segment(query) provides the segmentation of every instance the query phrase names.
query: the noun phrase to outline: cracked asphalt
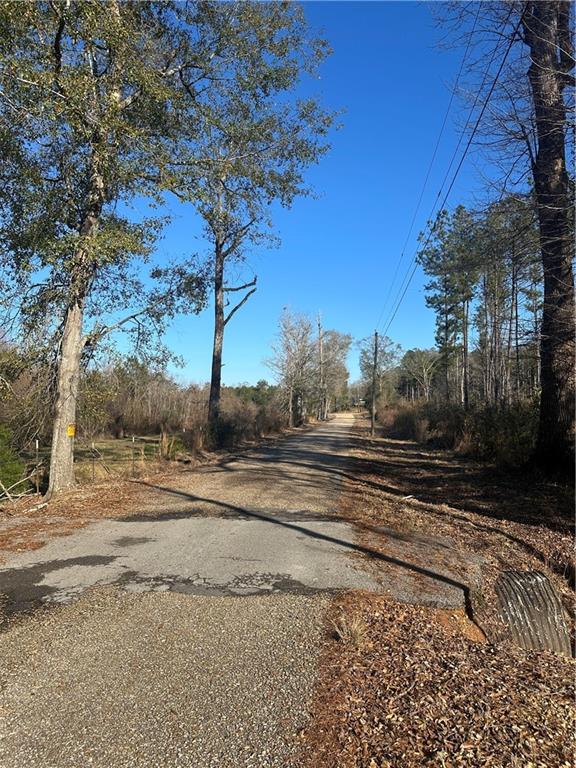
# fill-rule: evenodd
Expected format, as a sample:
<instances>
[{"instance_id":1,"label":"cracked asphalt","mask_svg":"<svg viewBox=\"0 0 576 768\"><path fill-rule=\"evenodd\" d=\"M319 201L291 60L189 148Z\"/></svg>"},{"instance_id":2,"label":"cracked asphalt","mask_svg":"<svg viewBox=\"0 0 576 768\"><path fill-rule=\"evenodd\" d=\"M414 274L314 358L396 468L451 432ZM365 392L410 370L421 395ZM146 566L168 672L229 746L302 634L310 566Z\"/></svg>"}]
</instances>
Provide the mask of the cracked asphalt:
<instances>
[{"instance_id":1,"label":"cracked asphalt","mask_svg":"<svg viewBox=\"0 0 576 768\"><path fill-rule=\"evenodd\" d=\"M312 694L325 613L333 593L347 589L381 590L377 576L365 569L355 547L356 529L337 517L338 496L350 445L351 416L342 415L327 424L210 467L177 476L170 486L149 485L147 500L139 514L120 520L105 520L10 559L0 571L4 616L28 612L31 616L10 626L0 637L0 661L3 671L0 695L0 765L6 768L60 768L141 766L248 767L297 765L298 733L305 723ZM33 611L40 605L55 606L49 611Z\"/></svg>"}]
</instances>

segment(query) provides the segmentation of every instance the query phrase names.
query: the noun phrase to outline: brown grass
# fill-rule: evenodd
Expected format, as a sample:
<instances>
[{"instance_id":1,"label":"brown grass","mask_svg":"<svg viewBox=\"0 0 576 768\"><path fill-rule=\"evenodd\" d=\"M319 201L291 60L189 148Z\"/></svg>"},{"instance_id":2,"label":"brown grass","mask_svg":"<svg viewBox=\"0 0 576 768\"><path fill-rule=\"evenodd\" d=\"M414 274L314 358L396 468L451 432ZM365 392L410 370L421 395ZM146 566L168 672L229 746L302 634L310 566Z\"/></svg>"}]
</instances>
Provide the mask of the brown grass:
<instances>
[{"instance_id":1,"label":"brown grass","mask_svg":"<svg viewBox=\"0 0 576 768\"><path fill-rule=\"evenodd\" d=\"M366 629L366 625L360 617L343 612L335 619L330 621L333 628L335 637L340 641L357 649L361 648L365 641Z\"/></svg>"}]
</instances>

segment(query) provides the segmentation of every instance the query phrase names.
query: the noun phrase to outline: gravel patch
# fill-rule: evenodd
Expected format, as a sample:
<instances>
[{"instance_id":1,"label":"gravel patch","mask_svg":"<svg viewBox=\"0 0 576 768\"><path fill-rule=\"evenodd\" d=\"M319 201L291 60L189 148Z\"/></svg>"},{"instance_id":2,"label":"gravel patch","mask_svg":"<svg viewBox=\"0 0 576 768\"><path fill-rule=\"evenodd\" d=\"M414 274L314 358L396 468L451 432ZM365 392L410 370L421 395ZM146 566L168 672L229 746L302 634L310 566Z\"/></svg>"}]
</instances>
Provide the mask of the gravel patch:
<instances>
[{"instance_id":1,"label":"gravel patch","mask_svg":"<svg viewBox=\"0 0 576 768\"><path fill-rule=\"evenodd\" d=\"M161 593L129 594L113 588L90 590L74 603L41 612L19 622L0 635L0 765L4 768L123 768L189 768L287 768L295 763L300 731L305 727L314 685L324 617L331 597L286 594L240 597L222 597Z\"/></svg>"}]
</instances>

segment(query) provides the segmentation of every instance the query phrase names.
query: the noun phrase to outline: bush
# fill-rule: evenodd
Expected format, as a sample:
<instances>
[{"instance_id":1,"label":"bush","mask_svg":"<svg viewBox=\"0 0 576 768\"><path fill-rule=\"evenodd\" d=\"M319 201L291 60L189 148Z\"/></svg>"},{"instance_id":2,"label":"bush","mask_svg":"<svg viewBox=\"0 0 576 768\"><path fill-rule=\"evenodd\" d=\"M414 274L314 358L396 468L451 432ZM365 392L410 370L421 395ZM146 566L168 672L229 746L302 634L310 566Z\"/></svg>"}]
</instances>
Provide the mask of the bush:
<instances>
[{"instance_id":1,"label":"bush","mask_svg":"<svg viewBox=\"0 0 576 768\"><path fill-rule=\"evenodd\" d=\"M286 417L273 399L259 406L253 401L240 397L232 391L228 390L223 392L221 403L220 416L218 423L211 437L212 447L233 448L243 442L257 439L264 435L279 432L286 424Z\"/></svg>"},{"instance_id":2,"label":"bush","mask_svg":"<svg viewBox=\"0 0 576 768\"><path fill-rule=\"evenodd\" d=\"M8 488L24 477L26 468L25 464L18 456L11 444L11 435L8 429L4 426L0 425L0 480L5 488ZM23 486L16 490L24 490Z\"/></svg>"},{"instance_id":3,"label":"bush","mask_svg":"<svg viewBox=\"0 0 576 768\"><path fill-rule=\"evenodd\" d=\"M494 462L507 467L519 467L526 463L532 452L535 444L538 420L538 407L536 402L525 402L507 406L503 405L475 406L466 411L461 405L436 404L430 403L400 405L385 414L386 431L392 437L430 444L443 448L455 450L460 454Z\"/></svg>"},{"instance_id":4,"label":"bush","mask_svg":"<svg viewBox=\"0 0 576 768\"><path fill-rule=\"evenodd\" d=\"M483 459L493 460L500 465L511 467L519 467L527 462L535 446L538 423L538 408L536 403L526 402L507 407L486 407L473 412L470 416L468 427L471 454Z\"/></svg>"},{"instance_id":5,"label":"bush","mask_svg":"<svg viewBox=\"0 0 576 768\"><path fill-rule=\"evenodd\" d=\"M228 448L233 448L243 441L254 439L257 435L256 420L258 409L254 403L244 401L233 393L225 392L222 397L219 420L212 433L211 440L213 447Z\"/></svg>"},{"instance_id":6,"label":"bush","mask_svg":"<svg viewBox=\"0 0 576 768\"><path fill-rule=\"evenodd\" d=\"M287 426L287 419L286 415L282 410L278 402L272 401L260 407L256 419L256 425L259 436L274 434L279 432Z\"/></svg>"},{"instance_id":7,"label":"bush","mask_svg":"<svg viewBox=\"0 0 576 768\"><path fill-rule=\"evenodd\" d=\"M456 449L466 441L469 418L473 415L471 411L467 413L463 407L458 405L439 404L427 404L424 409L429 421L429 440L439 447L449 449Z\"/></svg>"},{"instance_id":8,"label":"bush","mask_svg":"<svg viewBox=\"0 0 576 768\"><path fill-rule=\"evenodd\" d=\"M206 426L205 424L195 424L192 428L188 427L179 437L183 447L183 451L186 452L199 453L203 449L205 440Z\"/></svg>"},{"instance_id":9,"label":"bush","mask_svg":"<svg viewBox=\"0 0 576 768\"><path fill-rule=\"evenodd\" d=\"M424 443L429 439L429 420L427 415L422 408L415 405L405 405L386 410L385 425L387 433L392 437ZM379 423L383 422L379 411L378 416Z\"/></svg>"}]
</instances>

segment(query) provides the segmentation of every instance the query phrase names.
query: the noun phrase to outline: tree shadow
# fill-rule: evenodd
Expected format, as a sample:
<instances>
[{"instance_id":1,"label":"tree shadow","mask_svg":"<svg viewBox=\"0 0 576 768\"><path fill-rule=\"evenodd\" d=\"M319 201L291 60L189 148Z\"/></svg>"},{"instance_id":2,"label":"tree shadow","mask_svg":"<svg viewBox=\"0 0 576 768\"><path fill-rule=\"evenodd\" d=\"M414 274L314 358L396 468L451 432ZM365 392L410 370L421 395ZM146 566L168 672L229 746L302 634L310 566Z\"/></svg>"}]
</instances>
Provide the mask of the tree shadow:
<instances>
[{"instance_id":1,"label":"tree shadow","mask_svg":"<svg viewBox=\"0 0 576 768\"><path fill-rule=\"evenodd\" d=\"M321 492L326 492L325 477L330 475L335 481L348 480L347 493L364 497L368 494L376 500L381 501L379 494L385 493L400 501L411 495L419 501L432 505L445 505L443 510L428 509L437 517L464 522L488 533L496 534L521 547L541 561L545 560L544 554L529 542L501 528L479 521L472 521L460 512L497 520L509 520L531 525L543 525L543 513L531 515L525 513L525 505L519 510L502 508L497 502L503 491L501 485L489 485L486 476L491 469L463 459L457 458L440 449L425 449L411 442L388 439L372 439L339 431L324 431L320 434L313 432L289 437L279 445L263 450L252 450L239 457L231 457L215 466L206 468L204 474L232 473L244 478L243 482L250 483L254 479L273 482L286 481L293 489L316 488ZM345 455L351 446L365 450L369 439L373 448L385 449L381 460ZM368 526L355 521L357 526L374 533L381 533L380 526ZM475 500L471 495L480 490L483 495ZM517 488L512 498L518 497Z\"/></svg>"},{"instance_id":2,"label":"tree shadow","mask_svg":"<svg viewBox=\"0 0 576 768\"><path fill-rule=\"evenodd\" d=\"M285 513L281 515L267 514L215 499L204 497L180 490L158 485L144 481L140 481L142 485L164 493L182 498L192 502L215 507L223 512L226 517L232 516L238 519L256 520L285 528L314 539L334 544L347 550L367 556L371 560L387 563L456 589L461 592L465 609L468 616L472 620L471 598L469 585L445 575L416 564L408 562L365 546L329 535L306 527L300 523L300 519L303 514L313 521L343 522L349 525L349 520L336 516L317 515L309 512ZM127 523L158 521L173 519L193 518L205 514L203 509L167 513L159 512L145 513L118 520ZM405 541L407 536L387 529L385 533ZM360 523L357 527L369 529L382 533L383 531ZM299 523L290 521L290 517L298 517ZM430 546L430 539L423 542Z\"/></svg>"},{"instance_id":3,"label":"tree shadow","mask_svg":"<svg viewBox=\"0 0 576 768\"><path fill-rule=\"evenodd\" d=\"M519 471L498 471L495 467L457 456L440 449L425 449L412 443L383 438L378 445L383 454L381 461L373 462L368 475L384 476L420 501L432 504L443 504L484 517L521 523L525 525L542 526L564 533L572 532L573 525L573 492L568 488L527 476ZM355 464L359 470L363 471L361 464Z\"/></svg>"}]
</instances>

